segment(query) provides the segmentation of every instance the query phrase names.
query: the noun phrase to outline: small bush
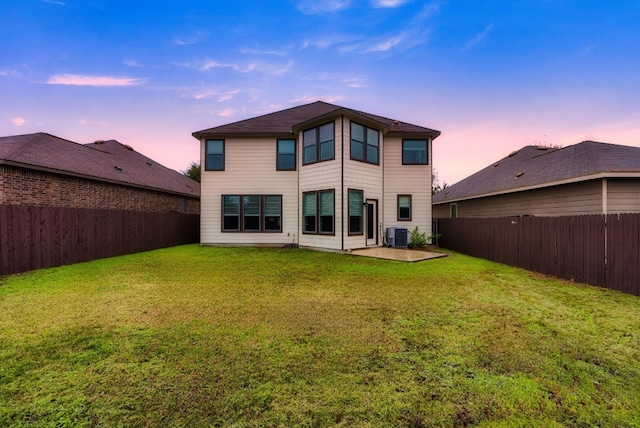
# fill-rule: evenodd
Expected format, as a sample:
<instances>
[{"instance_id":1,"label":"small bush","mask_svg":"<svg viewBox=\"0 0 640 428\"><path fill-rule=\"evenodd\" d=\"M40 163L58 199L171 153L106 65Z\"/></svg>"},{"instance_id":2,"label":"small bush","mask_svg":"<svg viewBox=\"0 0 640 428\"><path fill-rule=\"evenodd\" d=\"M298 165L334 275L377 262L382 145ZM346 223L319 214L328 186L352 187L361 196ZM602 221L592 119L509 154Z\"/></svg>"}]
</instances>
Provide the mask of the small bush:
<instances>
[{"instance_id":1,"label":"small bush","mask_svg":"<svg viewBox=\"0 0 640 428\"><path fill-rule=\"evenodd\" d=\"M411 231L409 239L409 245L408 243L409 248L423 248L427 246L427 240L426 233L420 233L417 226Z\"/></svg>"}]
</instances>

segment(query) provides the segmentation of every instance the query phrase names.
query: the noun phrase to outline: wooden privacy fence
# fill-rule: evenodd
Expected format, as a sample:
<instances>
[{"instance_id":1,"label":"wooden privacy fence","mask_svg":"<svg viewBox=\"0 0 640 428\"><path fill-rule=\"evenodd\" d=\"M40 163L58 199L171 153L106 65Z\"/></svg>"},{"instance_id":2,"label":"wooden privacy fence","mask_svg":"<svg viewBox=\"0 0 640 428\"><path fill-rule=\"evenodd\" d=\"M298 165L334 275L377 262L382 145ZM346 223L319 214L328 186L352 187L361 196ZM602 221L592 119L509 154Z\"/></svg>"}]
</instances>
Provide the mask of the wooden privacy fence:
<instances>
[{"instance_id":1,"label":"wooden privacy fence","mask_svg":"<svg viewBox=\"0 0 640 428\"><path fill-rule=\"evenodd\" d=\"M468 218L438 219L439 246L466 254L562 278L604 287L640 296L640 214L615 214L558 217Z\"/></svg>"},{"instance_id":2,"label":"wooden privacy fence","mask_svg":"<svg viewBox=\"0 0 640 428\"><path fill-rule=\"evenodd\" d=\"M116 210L46 207L20 205L0 205L0 275L22 272L30 270L64 265L184 244L199 242L199 215L168 212L144 212Z\"/></svg>"}]
</instances>

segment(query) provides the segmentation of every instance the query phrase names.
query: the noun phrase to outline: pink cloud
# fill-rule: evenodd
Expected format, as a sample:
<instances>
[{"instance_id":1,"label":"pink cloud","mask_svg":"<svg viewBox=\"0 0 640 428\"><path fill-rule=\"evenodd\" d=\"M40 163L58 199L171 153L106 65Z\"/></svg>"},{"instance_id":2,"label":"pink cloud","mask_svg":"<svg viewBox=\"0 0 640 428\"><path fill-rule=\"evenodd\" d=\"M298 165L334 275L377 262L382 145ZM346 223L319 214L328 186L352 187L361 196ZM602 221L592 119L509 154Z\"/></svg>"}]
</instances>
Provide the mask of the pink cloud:
<instances>
[{"instance_id":1,"label":"pink cloud","mask_svg":"<svg viewBox=\"0 0 640 428\"><path fill-rule=\"evenodd\" d=\"M85 86L108 87L112 87L135 86L144 83L146 79L141 79L126 77L94 76L67 74L58 74L50 77L46 83L51 84L64 85Z\"/></svg>"}]
</instances>

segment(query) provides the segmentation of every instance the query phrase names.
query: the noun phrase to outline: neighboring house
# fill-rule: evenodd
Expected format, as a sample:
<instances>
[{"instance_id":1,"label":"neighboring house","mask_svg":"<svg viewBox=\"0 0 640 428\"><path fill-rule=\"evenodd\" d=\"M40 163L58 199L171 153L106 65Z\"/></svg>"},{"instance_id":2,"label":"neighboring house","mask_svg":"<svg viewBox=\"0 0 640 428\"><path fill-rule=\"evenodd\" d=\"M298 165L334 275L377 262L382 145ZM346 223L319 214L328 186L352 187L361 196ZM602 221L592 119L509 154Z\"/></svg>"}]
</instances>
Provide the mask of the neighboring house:
<instances>
[{"instance_id":1,"label":"neighboring house","mask_svg":"<svg viewBox=\"0 0 640 428\"><path fill-rule=\"evenodd\" d=\"M0 205L18 205L125 210L148 212L178 212L198 215L200 208L200 184L175 171L165 167L135 151L131 147L112 140L82 145L45 133L36 133L27 135L0 137Z\"/></svg>"},{"instance_id":2,"label":"neighboring house","mask_svg":"<svg viewBox=\"0 0 640 428\"><path fill-rule=\"evenodd\" d=\"M589 141L558 149L541 146L527 146L517 151L438 193L433 198L433 218L466 217L548 216L631 213L640 211L640 148Z\"/></svg>"},{"instance_id":3,"label":"neighboring house","mask_svg":"<svg viewBox=\"0 0 640 428\"><path fill-rule=\"evenodd\" d=\"M201 143L202 186L201 245L279 245L296 244L306 247L343 250L382 245L384 232L388 227L417 228L431 235L431 143L441 132L319 101L312 103L192 133Z\"/></svg>"}]
</instances>

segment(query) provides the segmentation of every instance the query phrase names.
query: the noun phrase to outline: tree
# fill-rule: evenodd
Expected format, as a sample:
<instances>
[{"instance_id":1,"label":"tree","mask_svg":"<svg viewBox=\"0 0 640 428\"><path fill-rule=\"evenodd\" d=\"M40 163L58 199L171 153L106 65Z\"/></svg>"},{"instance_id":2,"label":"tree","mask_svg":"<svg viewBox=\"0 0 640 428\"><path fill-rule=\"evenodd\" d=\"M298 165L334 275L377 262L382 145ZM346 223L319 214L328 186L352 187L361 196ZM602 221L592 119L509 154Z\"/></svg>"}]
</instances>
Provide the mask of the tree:
<instances>
[{"instance_id":1,"label":"tree","mask_svg":"<svg viewBox=\"0 0 640 428\"><path fill-rule=\"evenodd\" d=\"M439 179L437 171L434 169L432 171L432 195L444 190L448 187L448 185L445 180L441 186Z\"/></svg>"},{"instance_id":2,"label":"tree","mask_svg":"<svg viewBox=\"0 0 640 428\"><path fill-rule=\"evenodd\" d=\"M201 182L201 165L195 162L192 162L187 170L183 171L182 170L183 176L184 175L199 183Z\"/></svg>"}]
</instances>

